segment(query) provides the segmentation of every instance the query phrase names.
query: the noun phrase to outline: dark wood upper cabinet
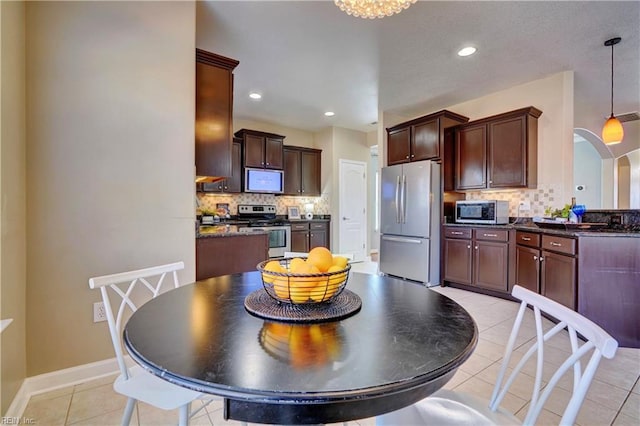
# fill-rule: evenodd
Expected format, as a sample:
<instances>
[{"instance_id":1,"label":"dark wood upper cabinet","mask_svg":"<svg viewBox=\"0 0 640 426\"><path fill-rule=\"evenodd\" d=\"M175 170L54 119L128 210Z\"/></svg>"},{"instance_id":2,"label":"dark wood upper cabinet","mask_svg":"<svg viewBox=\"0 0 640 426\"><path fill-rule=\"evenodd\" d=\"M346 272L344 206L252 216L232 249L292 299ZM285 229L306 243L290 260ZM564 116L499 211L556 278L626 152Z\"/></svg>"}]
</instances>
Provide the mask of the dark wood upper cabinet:
<instances>
[{"instance_id":1,"label":"dark wood upper cabinet","mask_svg":"<svg viewBox=\"0 0 640 426\"><path fill-rule=\"evenodd\" d=\"M439 120L435 118L426 122L412 126L413 136L412 140L410 160L415 161L440 158L440 148L439 144L440 140L439 131Z\"/></svg>"},{"instance_id":2,"label":"dark wood upper cabinet","mask_svg":"<svg viewBox=\"0 0 640 426\"><path fill-rule=\"evenodd\" d=\"M241 144L235 138L232 147L232 163L231 176L224 179L213 182L203 182L197 184L197 190L200 192L211 192L234 193L238 193L242 192L242 178L241 155Z\"/></svg>"},{"instance_id":3,"label":"dark wood upper cabinet","mask_svg":"<svg viewBox=\"0 0 640 426\"><path fill-rule=\"evenodd\" d=\"M283 143L285 136L252 130L243 129L235 133L235 136L239 138L243 141L243 167L277 169L283 169L284 162L283 155Z\"/></svg>"},{"instance_id":4,"label":"dark wood upper cabinet","mask_svg":"<svg viewBox=\"0 0 640 426\"><path fill-rule=\"evenodd\" d=\"M481 189L486 188L486 156L487 136L486 127L483 123L479 125L461 127L456 135L455 153L456 159L455 173L456 177L456 189Z\"/></svg>"},{"instance_id":5,"label":"dark wood upper cabinet","mask_svg":"<svg viewBox=\"0 0 640 426\"><path fill-rule=\"evenodd\" d=\"M198 49L196 49L196 112L195 135L195 155L196 177L231 177L232 135L233 79L233 70L240 63L235 60Z\"/></svg>"},{"instance_id":6,"label":"dark wood upper cabinet","mask_svg":"<svg viewBox=\"0 0 640 426\"><path fill-rule=\"evenodd\" d=\"M238 193L242 192L242 177L241 154L241 142L236 142L235 138L232 147L232 172L231 177L227 178L226 183L224 187L224 192L234 193Z\"/></svg>"},{"instance_id":7,"label":"dark wood upper cabinet","mask_svg":"<svg viewBox=\"0 0 640 426\"><path fill-rule=\"evenodd\" d=\"M283 150L284 154L284 195L321 196L321 150L299 147L285 146Z\"/></svg>"},{"instance_id":8,"label":"dark wood upper cabinet","mask_svg":"<svg viewBox=\"0 0 640 426\"><path fill-rule=\"evenodd\" d=\"M389 131L388 132L388 146L387 164L390 165L398 164L408 162L410 158L410 133L411 135L410 127L405 127Z\"/></svg>"},{"instance_id":9,"label":"dark wood upper cabinet","mask_svg":"<svg viewBox=\"0 0 640 426\"><path fill-rule=\"evenodd\" d=\"M535 188L537 184L537 119L543 112L533 107L528 107L475 121L459 126L456 133L455 155L456 159L455 170L456 179L455 190L466 190L516 188Z\"/></svg>"},{"instance_id":10,"label":"dark wood upper cabinet","mask_svg":"<svg viewBox=\"0 0 640 426\"><path fill-rule=\"evenodd\" d=\"M301 178L301 171L300 150L293 148L286 147L283 149L284 161L284 186L283 190L285 195L299 195Z\"/></svg>"},{"instance_id":11,"label":"dark wood upper cabinet","mask_svg":"<svg viewBox=\"0 0 640 426\"><path fill-rule=\"evenodd\" d=\"M467 122L469 118L444 110L438 112L414 119L394 126L387 129L387 165L399 164L413 161L430 160L442 160L445 150L445 129Z\"/></svg>"}]
</instances>

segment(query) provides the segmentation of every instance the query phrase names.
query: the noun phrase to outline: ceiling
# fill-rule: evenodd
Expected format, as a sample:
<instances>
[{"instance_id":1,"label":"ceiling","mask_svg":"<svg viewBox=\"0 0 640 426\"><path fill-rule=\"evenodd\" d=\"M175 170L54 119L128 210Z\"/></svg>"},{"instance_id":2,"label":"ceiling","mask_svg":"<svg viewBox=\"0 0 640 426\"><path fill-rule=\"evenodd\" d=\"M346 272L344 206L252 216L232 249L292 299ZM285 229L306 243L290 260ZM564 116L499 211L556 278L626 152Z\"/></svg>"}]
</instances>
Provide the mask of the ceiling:
<instances>
[{"instance_id":1,"label":"ceiling","mask_svg":"<svg viewBox=\"0 0 640 426\"><path fill-rule=\"evenodd\" d=\"M613 2L565 1L502 2L420 1L398 15L372 20L351 17L342 12L330 1L209 1L197 3L197 47L239 60L241 64L235 69L234 117L268 122L310 131L335 126L365 131L375 130L379 110L410 118L567 70L574 70L574 126L589 129L598 135L610 109L611 50L602 43L615 35L623 38L614 51L614 113L640 111L640 1ZM640 146L640 121L624 123L626 152ZM478 48L477 54L464 58L457 57L456 52L467 43ZM264 95L260 101L251 100L248 95L253 90ZM329 110L336 112L334 117L325 117L323 113Z\"/></svg>"}]
</instances>

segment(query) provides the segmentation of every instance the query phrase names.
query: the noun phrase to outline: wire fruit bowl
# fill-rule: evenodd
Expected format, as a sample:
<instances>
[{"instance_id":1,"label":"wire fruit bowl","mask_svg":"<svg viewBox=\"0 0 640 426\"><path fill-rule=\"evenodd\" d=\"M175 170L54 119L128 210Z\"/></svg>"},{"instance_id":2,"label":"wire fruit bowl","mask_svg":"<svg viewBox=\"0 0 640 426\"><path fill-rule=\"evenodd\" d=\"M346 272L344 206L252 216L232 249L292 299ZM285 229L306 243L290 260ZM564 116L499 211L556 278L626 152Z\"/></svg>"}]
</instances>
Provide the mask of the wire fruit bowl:
<instances>
[{"instance_id":1,"label":"wire fruit bowl","mask_svg":"<svg viewBox=\"0 0 640 426\"><path fill-rule=\"evenodd\" d=\"M344 269L330 272L304 274L289 272L280 272L265 270L265 266L274 260L267 260L257 264L257 270L261 272L263 286L267 294L276 301L296 305L311 305L331 302L345 289L351 267L348 263ZM295 258L285 258L278 261L284 270L289 271L290 262Z\"/></svg>"}]
</instances>

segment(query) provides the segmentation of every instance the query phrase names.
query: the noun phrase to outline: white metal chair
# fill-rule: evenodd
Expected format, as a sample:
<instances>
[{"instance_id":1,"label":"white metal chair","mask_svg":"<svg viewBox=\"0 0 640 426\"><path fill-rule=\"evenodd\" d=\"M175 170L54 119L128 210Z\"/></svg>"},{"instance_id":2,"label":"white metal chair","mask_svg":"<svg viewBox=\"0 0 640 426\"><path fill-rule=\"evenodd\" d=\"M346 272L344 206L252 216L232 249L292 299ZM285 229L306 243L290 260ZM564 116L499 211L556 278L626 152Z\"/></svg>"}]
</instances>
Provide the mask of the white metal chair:
<instances>
[{"instance_id":1,"label":"white metal chair","mask_svg":"<svg viewBox=\"0 0 640 426\"><path fill-rule=\"evenodd\" d=\"M564 411L560 424L569 425L574 423L601 358L613 358L619 343L597 325L576 312L541 295L532 292L519 286L515 286L511 295L522 301L506 349L504 357L491 398L489 403L471 395L448 390L441 390L426 398L408 407L377 417L376 425L416 425L420 424L451 425L521 424L520 420L499 406L511 385L529 359L536 353L536 372L530 405L523 424L534 425L555 386L567 371L573 367L573 388L572 395ZM546 386L542 387L542 378L545 342L565 328L568 329L571 353L552 375ZM536 329L535 343L524 354L506 380L505 375L511 359L516 339L528 304L533 307ZM559 321L554 327L543 333L541 312L551 315ZM591 356L583 372L581 366L581 358L592 351ZM581 344L576 333L583 336L586 341Z\"/></svg>"},{"instance_id":2,"label":"white metal chair","mask_svg":"<svg viewBox=\"0 0 640 426\"><path fill-rule=\"evenodd\" d=\"M205 406L200 407L191 414L191 402L204 396L203 394L172 384L148 372L138 365L128 368L125 362L123 344L121 338L124 325L128 316L149 300L157 296L164 290L163 283L176 288L180 286L176 271L184 269L183 261L159 266L91 278L88 285L92 289L100 289L113 345L121 375L114 381L114 390L119 393L125 395L128 399L122 419L122 425L129 425L137 401L141 401L161 409L168 410L179 408L179 425L187 425L192 416Z\"/></svg>"}]
</instances>

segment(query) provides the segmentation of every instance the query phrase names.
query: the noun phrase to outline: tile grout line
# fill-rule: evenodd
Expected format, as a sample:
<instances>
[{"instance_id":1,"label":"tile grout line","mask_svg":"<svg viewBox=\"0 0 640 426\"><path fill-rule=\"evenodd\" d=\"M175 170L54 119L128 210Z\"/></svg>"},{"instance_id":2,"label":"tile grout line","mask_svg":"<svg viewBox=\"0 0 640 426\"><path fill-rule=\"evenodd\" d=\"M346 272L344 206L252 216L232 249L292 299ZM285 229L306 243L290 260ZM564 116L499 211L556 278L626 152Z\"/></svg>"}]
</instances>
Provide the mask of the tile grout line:
<instances>
[{"instance_id":1,"label":"tile grout line","mask_svg":"<svg viewBox=\"0 0 640 426\"><path fill-rule=\"evenodd\" d=\"M633 392L632 391L638 384L640 380L640 377L638 377L625 398L617 412L611 424L614 424L618 418L621 414L623 408Z\"/></svg>"},{"instance_id":2,"label":"tile grout line","mask_svg":"<svg viewBox=\"0 0 640 426\"><path fill-rule=\"evenodd\" d=\"M69 402L65 416L64 425L68 425L69 418L71 409L71 406L73 402L75 393L75 385L72 393L71 394L71 398L70 396Z\"/></svg>"}]
</instances>

